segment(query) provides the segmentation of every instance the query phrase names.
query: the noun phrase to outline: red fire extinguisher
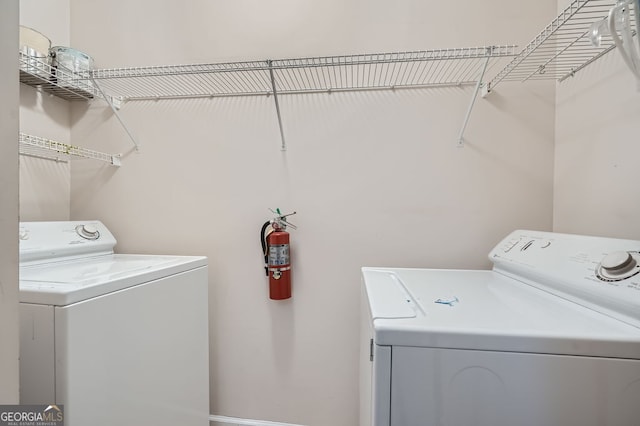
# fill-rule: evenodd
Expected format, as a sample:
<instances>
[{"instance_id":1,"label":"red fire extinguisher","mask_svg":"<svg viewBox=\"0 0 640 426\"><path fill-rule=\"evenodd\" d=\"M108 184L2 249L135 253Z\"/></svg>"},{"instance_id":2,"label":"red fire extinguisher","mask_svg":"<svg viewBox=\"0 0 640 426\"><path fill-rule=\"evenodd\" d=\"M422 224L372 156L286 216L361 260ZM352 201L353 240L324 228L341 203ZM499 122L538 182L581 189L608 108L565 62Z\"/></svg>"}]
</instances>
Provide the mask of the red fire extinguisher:
<instances>
[{"instance_id":1,"label":"red fire extinguisher","mask_svg":"<svg viewBox=\"0 0 640 426\"><path fill-rule=\"evenodd\" d=\"M284 215L281 214L279 209L275 210L276 217L273 219L264 223L262 227L260 236L265 262L265 270L266 274L269 278L269 291L270 299L277 300L287 299L291 297L291 274L290 251L290 235L286 230L287 225L295 230L297 228L287 221L286 217L296 214L295 212Z\"/></svg>"}]
</instances>

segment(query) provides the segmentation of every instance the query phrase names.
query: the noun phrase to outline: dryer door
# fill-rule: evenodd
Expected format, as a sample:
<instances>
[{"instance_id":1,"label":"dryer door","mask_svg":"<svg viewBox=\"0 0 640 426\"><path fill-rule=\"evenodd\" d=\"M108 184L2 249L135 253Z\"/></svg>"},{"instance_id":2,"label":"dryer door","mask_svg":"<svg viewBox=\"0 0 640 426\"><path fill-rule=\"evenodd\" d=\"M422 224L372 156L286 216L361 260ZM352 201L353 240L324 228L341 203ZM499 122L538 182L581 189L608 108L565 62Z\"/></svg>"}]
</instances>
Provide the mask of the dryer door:
<instances>
[{"instance_id":1,"label":"dryer door","mask_svg":"<svg viewBox=\"0 0 640 426\"><path fill-rule=\"evenodd\" d=\"M640 360L537 354L393 346L391 388L391 425L398 426L433 425L452 426L539 426L543 425L618 426L636 426L640 414Z\"/></svg>"}]
</instances>

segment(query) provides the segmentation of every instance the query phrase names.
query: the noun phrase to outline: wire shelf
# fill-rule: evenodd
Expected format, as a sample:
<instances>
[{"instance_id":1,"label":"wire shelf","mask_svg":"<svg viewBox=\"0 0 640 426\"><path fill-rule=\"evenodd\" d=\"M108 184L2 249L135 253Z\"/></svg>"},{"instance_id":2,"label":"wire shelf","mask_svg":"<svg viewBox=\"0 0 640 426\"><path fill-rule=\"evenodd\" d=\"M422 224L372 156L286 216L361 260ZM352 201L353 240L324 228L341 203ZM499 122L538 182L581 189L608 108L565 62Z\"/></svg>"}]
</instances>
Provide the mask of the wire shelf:
<instances>
[{"instance_id":1,"label":"wire shelf","mask_svg":"<svg viewBox=\"0 0 640 426\"><path fill-rule=\"evenodd\" d=\"M277 96L281 94L292 94L343 91L377 90L477 84L459 138L461 144L474 101L486 71L500 61L516 55L516 45L478 47L320 57L206 64L107 69L99 69L81 73L67 73L35 58L20 54L20 77L22 82L69 99L82 99L103 98L110 106L137 147L137 143L118 114L119 105L124 101L261 95L273 95L282 141L282 150L287 149ZM80 148L41 139L39 143L40 147L60 153L95 158L87 151L78 151ZM119 165L119 157L105 154L109 163Z\"/></svg>"},{"instance_id":2,"label":"wire shelf","mask_svg":"<svg viewBox=\"0 0 640 426\"><path fill-rule=\"evenodd\" d=\"M27 85L41 89L46 92L67 100L90 100L97 96L96 90L93 86L88 73L73 73L64 69L51 66L50 64L41 58L26 55L22 52L19 53L20 82Z\"/></svg>"},{"instance_id":3,"label":"wire shelf","mask_svg":"<svg viewBox=\"0 0 640 426\"><path fill-rule=\"evenodd\" d=\"M87 149L27 134L21 132L19 136L20 154L53 160L61 162L69 162L72 156L91 159L106 162L114 166L121 166L120 155L113 155Z\"/></svg>"},{"instance_id":4,"label":"wire shelf","mask_svg":"<svg viewBox=\"0 0 640 426\"><path fill-rule=\"evenodd\" d=\"M575 0L539 34L504 68L489 82L488 88L492 89L502 81L555 80L564 81L616 47L610 35L603 35L599 47L594 46L589 39L590 25L608 16L610 9L616 5L616 0Z\"/></svg>"},{"instance_id":5,"label":"wire shelf","mask_svg":"<svg viewBox=\"0 0 640 426\"><path fill-rule=\"evenodd\" d=\"M405 52L351 55L192 65L183 65L92 70L92 77L108 95L120 100L137 100L258 95L307 93L342 91L429 87L435 86L472 84L476 82L487 58L497 59L516 55L516 45L483 47L429 50Z\"/></svg>"}]
</instances>

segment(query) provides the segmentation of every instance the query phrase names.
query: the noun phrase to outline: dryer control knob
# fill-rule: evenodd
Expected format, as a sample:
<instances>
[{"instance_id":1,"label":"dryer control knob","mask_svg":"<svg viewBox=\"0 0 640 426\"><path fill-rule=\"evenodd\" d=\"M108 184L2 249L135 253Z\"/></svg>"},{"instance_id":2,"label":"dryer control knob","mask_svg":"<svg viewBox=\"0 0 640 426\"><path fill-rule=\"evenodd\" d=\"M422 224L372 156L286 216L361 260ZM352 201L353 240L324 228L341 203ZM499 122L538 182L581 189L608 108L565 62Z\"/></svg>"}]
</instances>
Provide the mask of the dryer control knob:
<instances>
[{"instance_id":1,"label":"dryer control knob","mask_svg":"<svg viewBox=\"0 0 640 426\"><path fill-rule=\"evenodd\" d=\"M83 225L77 225L76 230L77 234L83 238L90 240L95 240L99 238L100 234L96 226L91 224L85 224Z\"/></svg>"},{"instance_id":2,"label":"dryer control knob","mask_svg":"<svg viewBox=\"0 0 640 426\"><path fill-rule=\"evenodd\" d=\"M621 274L625 272L634 267L636 263L631 254L625 251L616 251L618 252L613 252L604 257L601 263L602 268L611 274Z\"/></svg>"},{"instance_id":3,"label":"dryer control knob","mask_svg":"<svg viewBox=\"0 0 640 426\"><path fill-rule=\"evenodd\" d=\"M617 251L607 254L602 260L596 269L596 277L601 280L611 282L624 280L640 273L640 252Z\"/></svg>"}]
</instances>

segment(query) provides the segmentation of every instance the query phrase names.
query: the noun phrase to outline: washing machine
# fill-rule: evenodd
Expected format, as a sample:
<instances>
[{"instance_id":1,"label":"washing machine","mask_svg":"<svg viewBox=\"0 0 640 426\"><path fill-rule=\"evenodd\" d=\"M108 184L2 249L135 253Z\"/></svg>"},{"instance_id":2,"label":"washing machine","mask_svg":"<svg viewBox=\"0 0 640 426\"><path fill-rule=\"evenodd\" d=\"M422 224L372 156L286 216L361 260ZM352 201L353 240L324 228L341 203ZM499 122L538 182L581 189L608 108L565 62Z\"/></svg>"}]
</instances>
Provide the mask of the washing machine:
<instances>
[{"instance_id":1,"label":"washing machine","mask_svg":"<svg viewBox=\"0 0 640 426\"><path fill-rule=\"evenodd\" d=\"M75 221L71 222L24 222L20 224L20 403L25 404L57 404L63 406L65 426L106 426L174 425L207 426L209 414L209 359L207 258L194 256L169 256L114 254L116 239L100 221Z\"/></svg>"},{"instance_id":2,"label":"washing machine","mask_svg":"<svg viewBox=\"0 0 640 426\"><path fill-rule=\"evenodd\" d=\"M518 230L509 235L490 252L493 270L453 270L362 267L362 294L360 384L360 425L366 426L640 426L640 241Z\"/></svg>"}]
</instances>

